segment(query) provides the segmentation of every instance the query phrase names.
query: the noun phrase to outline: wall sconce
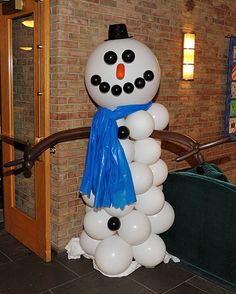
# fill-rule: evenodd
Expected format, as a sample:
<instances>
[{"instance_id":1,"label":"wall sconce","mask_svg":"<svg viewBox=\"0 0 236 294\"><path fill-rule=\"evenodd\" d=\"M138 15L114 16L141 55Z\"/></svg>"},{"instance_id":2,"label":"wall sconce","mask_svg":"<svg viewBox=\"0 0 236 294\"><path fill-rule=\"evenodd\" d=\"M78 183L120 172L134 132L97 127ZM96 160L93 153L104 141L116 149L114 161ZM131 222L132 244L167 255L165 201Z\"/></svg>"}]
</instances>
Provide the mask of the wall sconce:
<instances>
[{"instance_id":1,"label":"wall sconce","mask_svg":"<svg viewBox=\"0 0 236 294\"><path fill-rule=\"evenodd\" d=\"M184 33L183 46L183 62L182 79L185 80L194 80L194 69L195 49L195 34L193 33Z\"/></svg>"}]
</instances>

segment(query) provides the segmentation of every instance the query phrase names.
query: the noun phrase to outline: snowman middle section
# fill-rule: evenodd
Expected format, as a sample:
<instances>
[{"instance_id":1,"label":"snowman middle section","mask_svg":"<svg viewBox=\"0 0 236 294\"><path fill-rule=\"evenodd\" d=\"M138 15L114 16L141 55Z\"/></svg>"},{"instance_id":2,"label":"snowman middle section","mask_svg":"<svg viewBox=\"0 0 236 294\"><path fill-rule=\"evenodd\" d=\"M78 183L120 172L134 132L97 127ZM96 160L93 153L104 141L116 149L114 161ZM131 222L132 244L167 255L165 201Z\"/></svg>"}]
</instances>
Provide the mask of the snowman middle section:
<instances>
[{"instance_id":1,"label":"snowman middle section","mask_svg":"<svg viewBox=\"0 0 236 294\"><path fill-rule=\"evenodd\" d=\"M168 169L166 164L161 158L161 142L149 137L155 129L165 128L168 123L168 113L165 107L159 103L155 103L146 111L141 110L133 113L125 118L117 120L119 140L129 164L136 196L136 203L130 205L126 205L123 209L111 207L99 209L93 208L94 200L94 195L87 196L83 195L83 199L86 205L86 213L84 219L84 229L79 238L72 239L67 246L68 258L77 258L83 255L87 258L93 259L94 268L98 270L105 275L111 277L120 277L128 275L141 266L150 267L154 267L162 262L166 254L166 247L164 242L159 235L169 229L173 223L175 215L172 207L166 200L161 186L168 176Z\"/></svg>"}]
</instances>

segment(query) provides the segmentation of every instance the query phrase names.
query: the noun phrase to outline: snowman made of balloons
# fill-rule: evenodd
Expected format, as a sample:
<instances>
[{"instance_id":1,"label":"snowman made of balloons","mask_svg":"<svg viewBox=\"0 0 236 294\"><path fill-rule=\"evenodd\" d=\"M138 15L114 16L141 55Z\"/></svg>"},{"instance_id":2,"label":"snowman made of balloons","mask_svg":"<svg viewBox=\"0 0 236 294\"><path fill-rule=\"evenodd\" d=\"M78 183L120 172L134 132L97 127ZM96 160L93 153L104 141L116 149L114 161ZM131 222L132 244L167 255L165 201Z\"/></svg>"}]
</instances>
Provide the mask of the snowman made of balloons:
<instances>
[{"instance_id":1,"label":"snowman made of balloons","mask_svg":"<svg viewBox=\"0 0 236 294\"><path fill-rule=\"evenodd\" d=\"M128 275L140 266L149 267L154 267L162 262L167 254L165 244L159 235L169 229L174 221L174 211L170 204L166 202L162 189L162 185L168 174L167 166L161 158L161 142L149 137L154 130L162 130L168 125L169 117L167 109L159 103L153 103L147 111L139 110L123 118L117 120L119 142L123 148L130 170L137 201L122 208L106 207L94 210L94 195L82 195L83 199L86 205L86 213L84 219L84 229L79 238L73 238L66 247L69 258L77 258L81 255L93 259L94 267L106 276L119 277ZM152 101L158 90L160 81L160 70L158 62L151 50L144 44L128 36L127 30L124 24L109 26L109 39L100 44L91 54L86 65L85 82L88 92L93 100L98 106L113 110L120 106L127 105L144 104Z\"/></svg>"}]
</instances>

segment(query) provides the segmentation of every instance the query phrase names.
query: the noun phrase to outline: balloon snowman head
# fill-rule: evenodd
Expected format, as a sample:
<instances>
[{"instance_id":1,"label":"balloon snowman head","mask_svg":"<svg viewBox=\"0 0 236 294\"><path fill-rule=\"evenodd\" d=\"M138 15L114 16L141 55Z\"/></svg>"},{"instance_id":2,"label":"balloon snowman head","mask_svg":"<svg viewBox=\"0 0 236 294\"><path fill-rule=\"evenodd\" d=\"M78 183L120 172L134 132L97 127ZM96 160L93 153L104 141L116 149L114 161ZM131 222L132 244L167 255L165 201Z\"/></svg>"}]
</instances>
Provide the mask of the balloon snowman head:
<instances>
[{"instance_id":1,"label":"balloon snowman head","mask_svg":"<svg viewBox=\"0 0 236 294\"><path fill-rule=\"evenodd\" d=\"M90 56L87 63L85 73L85 83L88 91L92 99L97 105L110 109L114 109L118 106L140 104L144 104L152 100L156 94L160 83L160 69L159 64L155 56L147 46L140 42L128 36L127 30L125 24L119 24L109 26L109 38L97 47Z\"/></svg>"}]
</instances>

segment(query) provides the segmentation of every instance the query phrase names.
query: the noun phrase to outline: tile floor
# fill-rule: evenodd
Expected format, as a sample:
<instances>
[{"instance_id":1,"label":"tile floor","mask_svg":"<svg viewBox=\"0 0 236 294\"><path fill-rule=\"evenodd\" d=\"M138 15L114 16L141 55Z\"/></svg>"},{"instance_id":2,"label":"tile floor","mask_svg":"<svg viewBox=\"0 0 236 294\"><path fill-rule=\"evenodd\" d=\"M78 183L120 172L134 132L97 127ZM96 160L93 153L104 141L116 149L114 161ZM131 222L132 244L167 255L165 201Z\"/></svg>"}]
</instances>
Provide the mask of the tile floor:
<instances>
[{"instance_id":1,"label":"tile floor","mask_svg":"<svg viewBox=\"0 0 236 294\"><path fill-rule=\"evenodd\" d=\"M168 263L170 264L162 264L153 269L140 268L132 274L127 277L121 278L107 278L97 271L93 269L91 260L87 260L84 258L77 260L68 260L66 254L54 255L51 263L45 263L39 258L3 230L0 230L0 294L35 294L33 293L56 294L101 294L119 294L149 294L153 293L162 294L166 293L171 294L225 294L236 293L232 289L228 290L217 284L215 284L187 270L180 264Z\"/></svg>"}]
</instances>

